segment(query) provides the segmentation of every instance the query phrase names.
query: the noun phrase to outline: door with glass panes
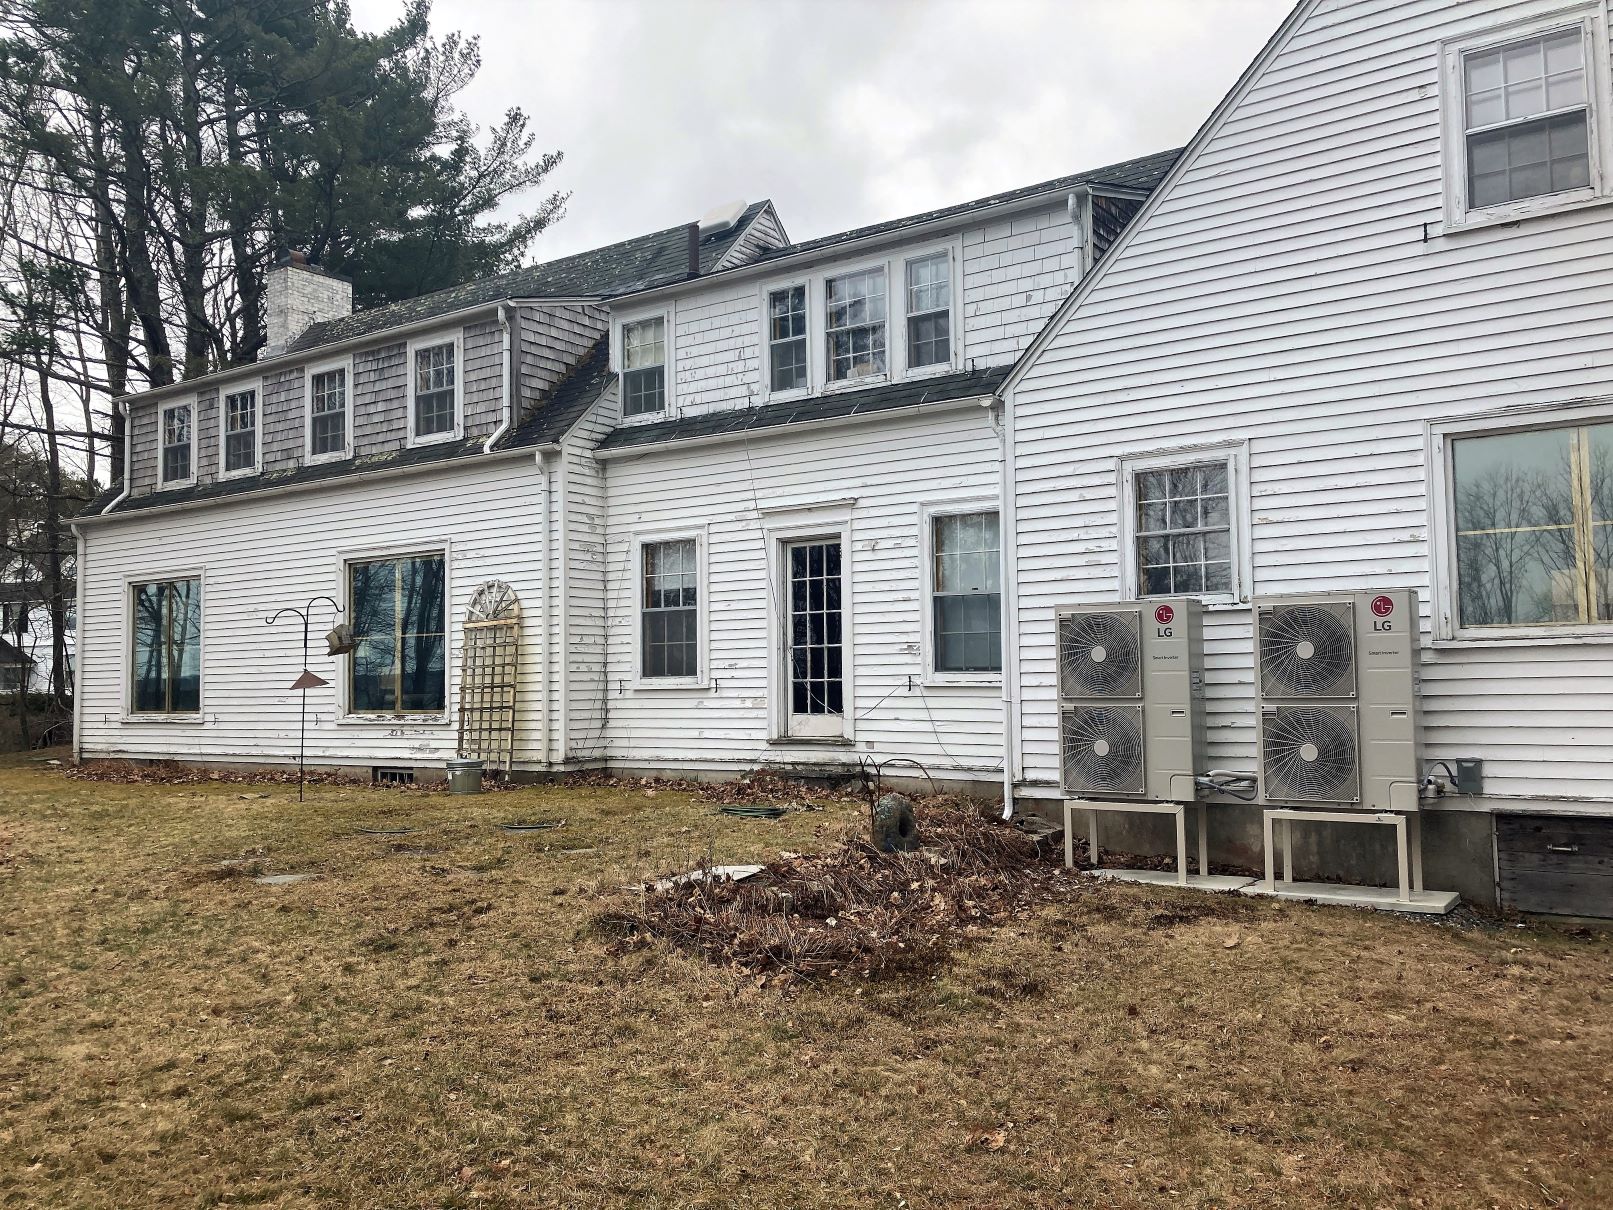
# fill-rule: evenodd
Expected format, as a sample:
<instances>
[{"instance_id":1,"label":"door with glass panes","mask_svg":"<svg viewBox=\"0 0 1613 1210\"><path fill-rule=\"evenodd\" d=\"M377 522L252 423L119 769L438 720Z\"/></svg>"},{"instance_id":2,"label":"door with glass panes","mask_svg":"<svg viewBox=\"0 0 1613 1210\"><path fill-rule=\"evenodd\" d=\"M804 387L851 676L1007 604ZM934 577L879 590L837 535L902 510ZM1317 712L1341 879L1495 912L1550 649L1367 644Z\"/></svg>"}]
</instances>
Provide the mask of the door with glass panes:
<instances>
[{"instance_id":1,"label":"door with glass panes","mask_svg":"<svg viewBox=\"0 0 1613 1210\"><path fill-rule=\"evenodd\" d=\"M784 661L787 733L794 738L842 738L846 735L845 710L842 544L838 537L786 542L784 557L786 616Z\"/></svg>"}]
</instances>

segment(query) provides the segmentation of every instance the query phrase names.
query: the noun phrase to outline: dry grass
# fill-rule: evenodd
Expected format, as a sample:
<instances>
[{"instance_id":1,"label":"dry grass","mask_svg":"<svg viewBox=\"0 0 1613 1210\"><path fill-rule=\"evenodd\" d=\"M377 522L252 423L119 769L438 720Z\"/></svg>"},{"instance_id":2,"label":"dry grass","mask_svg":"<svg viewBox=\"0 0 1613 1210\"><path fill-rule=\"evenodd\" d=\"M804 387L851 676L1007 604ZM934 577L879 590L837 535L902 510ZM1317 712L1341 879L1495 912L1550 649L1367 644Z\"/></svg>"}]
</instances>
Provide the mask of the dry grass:
<instances>
[{"instance_id":1,"label":"dry grass","mask_svg":"<svg viewBox=\"0 0 1613 1210\"><path fill-rule=\"evenodd\" d=\"M861 813L852 802L770 823L726 818L689 793L606 786L519 790L474 800L322 785L301 808L286 787L132 785L79 781L16 759L0 775L0 1207L697 1205L1130 1206L1598 1206L1613 1203L1613 942L1547 930L1456 930L1367 914L1097 884L977 932L933 978L835 981L780 991L659 944L616 957L590 922L621 883L687 863L710 848L719 861L767 860L828 843ZM511 835L493 824L532 817L566 818L561 830ZM253 883L251 872L318 871L320 879L277 888ZM403 827L408 835L360 835L357 828Z\"/></svg>"}]
</instances>

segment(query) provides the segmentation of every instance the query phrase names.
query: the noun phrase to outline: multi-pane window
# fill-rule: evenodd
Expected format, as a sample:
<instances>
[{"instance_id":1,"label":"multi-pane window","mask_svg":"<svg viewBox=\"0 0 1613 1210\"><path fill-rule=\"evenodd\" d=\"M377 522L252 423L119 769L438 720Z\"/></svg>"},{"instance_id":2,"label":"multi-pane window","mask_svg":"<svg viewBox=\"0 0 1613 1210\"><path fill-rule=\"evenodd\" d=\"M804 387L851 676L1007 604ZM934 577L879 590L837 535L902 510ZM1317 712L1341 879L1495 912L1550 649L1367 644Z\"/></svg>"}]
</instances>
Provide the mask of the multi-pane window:
<instances>
[{"instance_id":1,"label":"multi-pane window","mask_svg":"<svg viewBox=\"0 0 1613 1210\"><path fill-rule=\"evenodd\" d=\"M697 541L690 539L646 543L642 548L642 592L641 671L644 678L697 678L699 673Z\"/></svg>"},{"instance_id":2,"label":"multi-pane window","mask_svg":"<svg viewBox=\"0 0 1613 1210\"><path fill-rule=\"evenodd\" d=\"M884 374L887 366L887 295L885 269L878 267L827 279L825 283L828 380L837 382Z\"/></svg>"},{"instance_id":3,"label":"multi-pane window","mask_svg":"<svg viewBox=\"0 0 1613 1210\"><path fill-rule=\"evenodd\" d=\"M768 346L770 385L771 391L782 392L805 388L808 384L806 287L800 284L770 291L768 306Z\"/></svg>"},{"instance_id":4,"label":"multi-pane window","mask_svg":"<svg viewBox=\"0 0 1613 1210\"><path fill-rule=\"evenodd\" d=\"M622 372L623 415L628 417L663 411L666 403L665 379L666 363L665 321L662 316L651 319L624 324L622 330Z\"/></svg>"},{"instance_id":5,"label":"multi-pane window","mask_svg":"<svg viewBox=\"0 0 1613 1210\"><path fill-rule=\"evenodd\" d=\"M349 708L352 713L441 713L445 707L445 565L442 555L417 555L349 564L350 614L357 644L350 658Z\"/></svg>"},{"instance_id":6,"label":"multi-pane window","mask_svg":"<svg viewBox=\"0 0 1613 1210\"><path fill-rule=\"evenodd\" d=\"M933 523L933 581L934 669L946 673L994 673L1002 671L999 514L992 511L934 517Z\"/></svg>"},{"instance_id":7,"label":"multi-pane window","mask_svg":"<svg viewBox=\"0 0 1613 1210\"><path fill-rule=\"evenodd\" d=\"M1577 27L1466 55L1463 59L1463 95L1469 207L1479 208L1590 186L1588 90L1583 29Z\"/></svg>"},{"instance_id":8,"label":"multi-pane window","mask_svg":"<svg viewBox=\"0 0 1613 1210\"><path fill-rule=\"evenodd\" d=\"M1451 468L1456 538L1458 618L1463 627L1572 625L1613 621L1613 423L1463 438L1452 442Z\"/></svg>"},{"instance_id":9,"label":"multi-pane window","mask_svg":"<svg viewBox=\"0 0 1613 1210\"><path fill-rule=\"evenodd\" d=\"M1209 594L1233 592L1232 547L1228 461L1220 461L1134 472L1136 554L1139 590L1142 595Z\"/></svg>"},{"instance_id":10,"label":"multi-pane window","mask_svg":"<svg viewBox=\"0 0 1613 1210\"><path fill-rule=\"evenodd\" d=\"M312 374L310 381L310 451L313 456L326 456L345 452L347 442L348 373L346 367L336 367Z\"/></svg>"},{"instance_id":11,"label":"multi-pane window","mask_svg":"<svg viewBox=\"0 0 1613 1210\"><path fill-rule=\"evenodd\" d=\"M946 251L910 260L906 264L907 317L907 363L910 369L950 363L951 357L950 332L950 256Z\"/></svg>"},{"instance_id":12,"label":"multi-pane window","mask_svg":"<svg viewBox=\"0 0 1613 1210\"><path fill-rule=\"evenodd\" d=\"M193 474L193 410L190 403L165 406L161 413L161 479L164 484L188 481Z\"/></svg>"},{"instance_id":13,"label":"multi-pane window","mask_svg":"<svg viewBox=\"0 0 1613 1210\"><path fill-rule=\"evenodd\" d=\"M256 465L257 419L257 396L254 390L249 389L225 395L223 404L224 422L224 473L250 470Z\"/></svg>"},{"instance_id":14,"label":"multi-pane window","mask_svg":"<svg viewBox=\"0 0 1613 1210\"><path fill-rule=\"evenodd\" d=\"M457 379L456 346L454 341L413 349L413 414L414 434L416 438L453 433L456 426L456 389Z\"/></svg>"},{"instance_id":15,"label":"multi-pane window","mask_svg":"<svg viewBox=\"0 0 1613 1210\"><path fill-rule=\"evenodd\" d=\"M130 709L135 713L197 713L200 709L201 641L201 583L198 578L136 584L132 586L131 615L132 628Z\"/></svg>"}]
</instances>

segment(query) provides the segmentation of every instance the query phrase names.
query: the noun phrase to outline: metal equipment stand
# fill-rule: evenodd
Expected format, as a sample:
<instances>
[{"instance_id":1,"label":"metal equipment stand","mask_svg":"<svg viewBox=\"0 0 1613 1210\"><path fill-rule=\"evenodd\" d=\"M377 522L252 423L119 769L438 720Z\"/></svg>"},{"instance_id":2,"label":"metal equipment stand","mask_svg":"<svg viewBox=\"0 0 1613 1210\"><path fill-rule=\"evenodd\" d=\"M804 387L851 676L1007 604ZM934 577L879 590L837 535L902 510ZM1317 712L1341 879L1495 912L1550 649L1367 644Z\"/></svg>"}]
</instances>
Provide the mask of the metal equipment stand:
<instances>
[{"instance_id":1,"label":"metal equipment stand","mask_svg":"<svg viewBox=\"0 0 1613 1210\"><path fill-rule=\"evenodd\" d=\"M1420 813L1379 813L1271 808L1264 810L1265 879L1242 888L1244 894L1342 904L1413 913L1446 915L1460 900L1456 892L1426 891L1423 885ZM1292 826L1295 821L1388 825L1395 828L1398 886L1389 888L1293 881ZM1282 876L1280 884L1275 876L1277 825L1281 826Z\"/></svg>"},{"instance_id":2,"label":"metal equipment stand","mask_svg":"<svg viewBox=\"0 0 1613 1210\"><path fill-rule=\"evenodd\" d=\"M1090 873L1099 878L1218 891L1239 890L1253 881L1246 877L1208 874L1208 803L1168 803L1066 799L1064 815L1065 829L1065 859L1067 868L1074 868L1074 818L1077 811L1088 812L1089 855L1094 867ZM1106 869L1099 866L1100 856L1098 822L1101 812L1126 812L1172 815L1175 823L1177 868L1175 872L1154 870ZM1196 805L1199 874L1189 875L1186 811Z\"/></svg>"}]
</instances>

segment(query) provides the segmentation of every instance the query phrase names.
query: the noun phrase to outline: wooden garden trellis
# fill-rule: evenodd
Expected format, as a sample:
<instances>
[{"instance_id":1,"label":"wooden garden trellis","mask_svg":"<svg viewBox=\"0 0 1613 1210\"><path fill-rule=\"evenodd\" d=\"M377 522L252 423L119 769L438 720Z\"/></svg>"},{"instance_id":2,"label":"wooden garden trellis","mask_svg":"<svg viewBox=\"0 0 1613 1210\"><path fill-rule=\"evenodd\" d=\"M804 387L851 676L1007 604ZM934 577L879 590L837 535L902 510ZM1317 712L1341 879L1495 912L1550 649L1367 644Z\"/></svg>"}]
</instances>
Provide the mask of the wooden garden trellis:
<instances>
[{"instance_id":1,"label":"wooden garden trellis","mask_svg":"<svg viewBox=\"0 0 1613 1210\"><path fill-rule=\"evenodd\" d=\"M492 580L483 583L472 596L464 625L460 664L458 756L467 759L481 759L489 770L499 769L508 774L512 768L519 671L520 604L512 588L504 581Z\"/></svg>"}]
</instances>

